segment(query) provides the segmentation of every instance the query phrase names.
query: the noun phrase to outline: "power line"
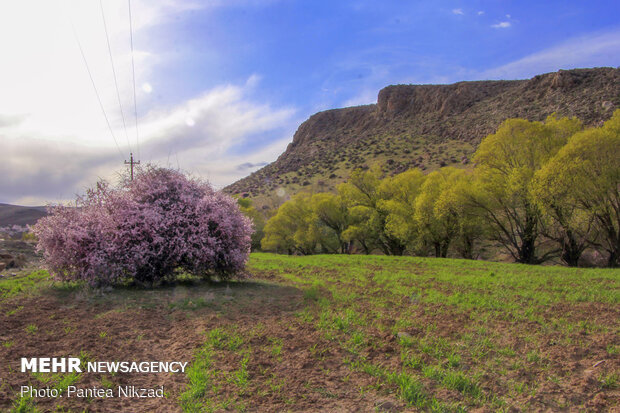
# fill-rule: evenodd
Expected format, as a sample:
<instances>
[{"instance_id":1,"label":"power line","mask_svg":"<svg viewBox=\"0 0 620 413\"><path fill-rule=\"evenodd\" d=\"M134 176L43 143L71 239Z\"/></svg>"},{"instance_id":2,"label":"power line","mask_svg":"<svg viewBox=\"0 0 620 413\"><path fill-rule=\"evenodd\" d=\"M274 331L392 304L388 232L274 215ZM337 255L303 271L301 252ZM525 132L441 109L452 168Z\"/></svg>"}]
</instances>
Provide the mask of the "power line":
<instances>
[{"instance_id":1,"label":"power line","mask_svg":"<svg viewBox=\"0 0 620 413\"><path fill-rule=\"evenodd\" d=\"M121 156L121 157L125 157L119 146L108 118L106 113L98 91L91 72L86 58L80 41L72 21L71 20L71 25L73 34L77 44L90 79L97 98L99 104L107 125L111 135L118 150Z\"/></svg>"},{"instance_id":2,"label":"power line","mask_svg":"<svg viewBox=\"0 0 620 413\"><path fill-rule=\"evenodd\" d=\"M124 130L129 148L131 152L131 146L129 140L123 111L121 101L115 69L111 49L107 28L102 1L103 0L99 0L100 7L107 43L114 81L120 110L124 129Z\"/></svg>"},{"instance_id":3,"label":"power line","mask_svg":"<svg viewBox=\"0 0 620 413\"><path fill-rule=\"evenodd\" d=\"M136 90L135 71L134 58L133 35L132 21L131 6L131 0L128 0L129 20L130 36L131 54L132 70L133 86L134 108L135 121L136 135L136 146L138 157L139 159L140 157L139 137L138 124L137 107Z\"/></svg>"}]
</instances>

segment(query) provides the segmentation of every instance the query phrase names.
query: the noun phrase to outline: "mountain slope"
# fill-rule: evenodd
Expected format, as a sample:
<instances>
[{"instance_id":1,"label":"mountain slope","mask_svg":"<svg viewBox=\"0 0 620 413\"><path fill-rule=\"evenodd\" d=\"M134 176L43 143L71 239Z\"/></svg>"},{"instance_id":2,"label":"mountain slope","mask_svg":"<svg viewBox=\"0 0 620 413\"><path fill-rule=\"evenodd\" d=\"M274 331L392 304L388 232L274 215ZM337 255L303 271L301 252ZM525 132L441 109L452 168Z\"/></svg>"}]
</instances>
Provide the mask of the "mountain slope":
<instances>
[{"instance_id":1,"label":"mountain slope","mask_svg":"<svg viewBox=\"0 0 620 413\"><path fill-rule=\"evenodd\" d=\"M519 117L531 120L542 120L555 111L560 116L576 116L589 126L597 125L610 117L614 109L620 107L620 69L608 68L570 70L540 75L528 80L460 82L448 85L404 85L388 86L379 92L377 104L324 111L317 113L301 124L284 153L274 162L225 188L227 192L255 198L260 205L278 204L279 199L301 190L323 191L332 189L346 178L353 169L381 162L388 173L400 172L413 167L429 170L446 165L465 165L482 139L494 131L505 118Z\"/></svg>"},{"instance_id":2,"label":"mountain slope","mask_svg":"<svg viewBox=\"0 0 620 413\"><path fill-rule=\"evenodd\" d=\"M41 206L29 207L14 205L0 203L0 227L12 225L32 225L40 218L47 215L46 211L46 207Z\"/></svg>"}]
</instances>

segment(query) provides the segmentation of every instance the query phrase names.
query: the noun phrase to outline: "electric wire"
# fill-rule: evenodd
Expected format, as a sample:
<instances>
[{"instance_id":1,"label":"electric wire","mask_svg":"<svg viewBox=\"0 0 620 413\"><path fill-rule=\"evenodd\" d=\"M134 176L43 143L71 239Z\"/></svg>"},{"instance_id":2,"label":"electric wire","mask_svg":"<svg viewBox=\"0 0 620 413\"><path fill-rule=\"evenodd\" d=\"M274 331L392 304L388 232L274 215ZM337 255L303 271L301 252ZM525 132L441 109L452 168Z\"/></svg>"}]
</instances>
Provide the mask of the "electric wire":
<instances>
[{"instance_id":1,"label":"electric wire","mask_svg":"<svg viewBox=\"0 0 620 413\"><path fill-rule=\"evenodd\" d=\"M129 150L132 151L127 131L125 119L123 111L117 79L111 48L109 38L103 7L102 0L99 0L100 7L103 23L108 49L109 55L117 96L119 106L122 120L125 133Z\"/></svg>"},{"instance_id":2,"label":"electric wire","mask_svg":"<svg viewBox=\"0 0 620 413\"><path fill-rule=\"evenodd\" d=\"M136 91L135 68L134 59L133 34L132 20L131 5L131 0L128 0L129 21L130 37L131 53L132 71L133 87L134 109L135 122L136 136L136 149L138 156L138 160L140 157L139 135L138 124L137 106Z\"/></svg>"},{"instance_id":3,"label":"electric wire","mask_svg":"<svg viewBox=\"0 0 620 413\"><path fill-rule=\"evenodd\" d=\"M124 155L119 145L110 123L101 99L89 66L85 55L80 41L72 21L71 23L72 31L77 44L85 66L87 71L101 110L111 135L118 150L122 158L124 158Z\"/></svg>"}]
</instances>

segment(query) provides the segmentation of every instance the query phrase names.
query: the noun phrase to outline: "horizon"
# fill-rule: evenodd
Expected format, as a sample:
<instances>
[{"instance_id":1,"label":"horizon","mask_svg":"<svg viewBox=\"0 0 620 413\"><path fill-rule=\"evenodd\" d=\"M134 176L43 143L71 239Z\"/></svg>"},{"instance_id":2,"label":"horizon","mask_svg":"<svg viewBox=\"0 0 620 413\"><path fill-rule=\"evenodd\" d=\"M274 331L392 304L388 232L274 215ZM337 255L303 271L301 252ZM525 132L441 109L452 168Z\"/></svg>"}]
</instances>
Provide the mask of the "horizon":
<instances>
[{"instance_id":1,"label":"horizon","mask_svg":"<svg viewBox=\"0 0 620 413\"><path fill-rule=\"evenodd\" d=\"M0 200L0 205L11 206L16 206L30 208L38 208L51 206L59 204L64 204L69 205L74 202L77 196L82 194L88 188L84 187L82 193L76 191L73 197L59 200L50 200L40 204L29 204L29 205L6 202ZM382 89L392 86L447 86L459 83L492 82L497 81L512 81L527 80L532 78L520 78L518 79L497 79L475 80L465 80L448 83L443 83L395 84L387 85L377 91L377 96ZM578 70L601 69L609 68L612 69L620 69L620 68L599 66L601 67L564 69L559 69L558 71L541 73L535 76L546 75L556 73L565 70ZM345 106L341 107L324 109L309 115L309 116L326 111L342 109L360 106L376 105L377 101L369 103L364 103L359 105ZM117 177L123 174L129 175L129 167L114 171L114 173ZM254 170L258 170L274 162L280 153L271 161L260 165ZM208 181L217 191L223 189L226 185L220 185L219 187ZM229 183L229 185L251 174L251 172ZM175 166L168 162L167 167L175 169ZM192 174L191 172L180 170L183 172ZM140 166L145 166L145 164L140 164ZM293 137L291 136L291 143ZM154 163L154 165L159 165ZM159 166L164 166L160 164Z\"/></svg>"},{"instance_id":2,"label":"horizon","mask_svg":"<svg viewBox=\"0 0 620 413\"><path fill-rule=\"evenodd\" d=\"M530 78L521 78L517 79L498 79L476 80L465 80L448 83L442 83L396 84L387 85L377 91L377 96L383 88L391 86L437 86L450 85L460 83L488 82L499 81L511 81L526 80ZM62 203L63 204L69 204L75 202L75 197L84 193L76 192L72 198L57 200L51 200L38 204L17 204L8 202L0 201L0 206L17 206L29 208L36 208L45 207ZM314 114L326 111L354 107L358 106L377 105L377 101L369 103L363 103L359 105L346 106L335 108L324 109L314 113ZM540 75L545 75L555 73L562 70L579 70L596 69L609 68L616 69L613 67L602 67L586 68L560 69L555 72L548 72L538 74ZM272 161L263 163L254 170L258 170L268 165L276 160L278 154ZM129 174L127 166L127 170L123 169L114 171L115 175L125 174L123 173ZM230 185L238 180L250 175L253 172L251 172L229 183ZM213 186L218 190L222 189L227 185L222 185L219 187L210 183ZM168 161L168 167L174 168L174 165L171 165ZM293 137L291 135L291 143ZM146 164L139 164L142 166ZM308 115L312 116L313 114Z\"/></svg>"},{"instance_id":3,"label":"horizon","mask_svg":"<svg viewBox=\"0 0 620 413\"><path fill-rule=\"evenodd\" d=\"M324 110L374 103L381 88L397 84L449 84L466 81L527 79L540 74L579 68L620 67L620 5L609 0L593 5L558 2L473 2L445 1L403 5L393 0L377 5L369 1L339 3L274 0L194 1L131 1L133 33L129 31L128 2L113 0L99 1L28 1L0 5L0 42L7 62L0 69L0 151L3 155L0 171L0 203L34 206L69 200L102 177L113 181L132 151L143 162L178 168L212 182L219 189L274 161L286 148L298 126L312 114ZM107 125L78 46L81 46L111 128ZM130 44L133 35L135 71L135 109Z\"/></svg>"}]
</instances>

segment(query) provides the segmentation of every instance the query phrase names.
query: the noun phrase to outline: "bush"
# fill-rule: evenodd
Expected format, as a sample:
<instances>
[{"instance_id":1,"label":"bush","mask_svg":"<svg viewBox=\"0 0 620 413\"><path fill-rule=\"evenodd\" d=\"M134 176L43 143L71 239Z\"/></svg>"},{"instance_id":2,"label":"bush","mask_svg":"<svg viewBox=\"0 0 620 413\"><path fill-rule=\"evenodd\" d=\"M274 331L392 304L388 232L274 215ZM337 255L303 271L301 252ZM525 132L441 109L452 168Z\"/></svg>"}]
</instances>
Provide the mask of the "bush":
<instances>
[{"instance_id":1,"label":"bush","mask_svg":"<svg viewBox=\"0 0 620 413\"><path fill-rule=\"evenodd\" d=\"M138 172L134 181L124 180L118 188L112 188L105 182L101 181L83 197L77 199L78 208L62 206L51 207L49 216L39 220L33 230L39 240L38 249L43 252L46 266L57 279L68 281L84 280L93 285L106 285L131 280L143 285L152 285L164 279L173 279L175 271L180 270L207 277L216 274L222 279L229 278L243 269L249 254L252 229L250 220L242 215L235 200L220 192L216 192L205 182L188 178L178 171L150 166Z\"/></svg>"},{"instance_id":2,"label":"bush","mask_svg":"<svg viewBox=\"0 0 620 413\"><path fill-rule=\"evenodd\" d=\"M21 240L27 242L34 242L38 241L34 233L33 233L29 231L27 232L23 232L21 235Z\"/></svg>"}]
</instances>

